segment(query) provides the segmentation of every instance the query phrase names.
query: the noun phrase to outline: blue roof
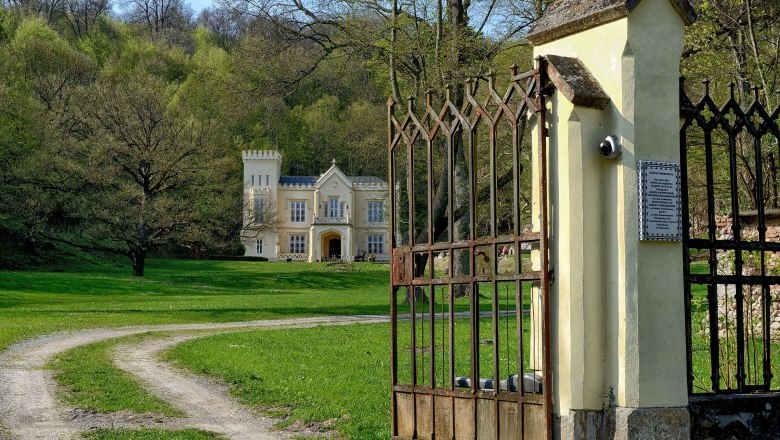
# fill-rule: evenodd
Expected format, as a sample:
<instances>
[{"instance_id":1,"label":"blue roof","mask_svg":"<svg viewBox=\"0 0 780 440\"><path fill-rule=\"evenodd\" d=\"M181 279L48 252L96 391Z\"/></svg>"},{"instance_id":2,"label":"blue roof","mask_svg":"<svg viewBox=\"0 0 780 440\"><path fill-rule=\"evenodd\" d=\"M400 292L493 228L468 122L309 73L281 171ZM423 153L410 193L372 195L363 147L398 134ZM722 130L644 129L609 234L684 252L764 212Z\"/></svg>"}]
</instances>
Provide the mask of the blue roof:
<instances>
[{"instance_id":1,"label":"blue roof","mask_svg":"<svg viewBox=\"0 0 780 440\"><path fill-rule=\"evenodd\" d=\"M319 178L319 176L281 176L279 180L279 184L286 185L314 185ZM350 181L354 184L381 184L386 183L382 179L372 176L349 176Z\"/></svg>"},{"instance_id":2,"label":"blue roof","mask_svg":"<svg viewBox=\"0 0 780 440\"><path fill-rule=\"evenodd\" d=\"M312 185L318 180L319 176L281 176L279 182L279 183L284 185L287 184L308 185Z\"/></svg>"},{"instance_id":3,"label":"blue roof","mask_svg":"<svg viewBox=\"0 0 780 440\"><path fill-rule=\"evenodd\" d=\"M386 183L382 179L372 176L348 176L352 183L357 184L381 184Z\"/></svg>"}]
</instances>

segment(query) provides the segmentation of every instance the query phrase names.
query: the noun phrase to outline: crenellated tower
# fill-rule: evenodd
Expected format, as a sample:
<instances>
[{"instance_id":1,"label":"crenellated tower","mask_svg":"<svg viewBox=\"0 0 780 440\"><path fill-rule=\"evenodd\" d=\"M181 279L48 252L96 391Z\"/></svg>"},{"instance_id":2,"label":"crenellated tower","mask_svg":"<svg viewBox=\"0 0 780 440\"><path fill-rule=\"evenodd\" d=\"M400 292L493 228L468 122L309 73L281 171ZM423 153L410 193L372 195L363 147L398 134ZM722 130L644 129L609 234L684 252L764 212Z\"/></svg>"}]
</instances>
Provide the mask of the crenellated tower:
<instances>
[{"instance_id":1,"label":"crenellated tower","mask_svg":"<svg viewBox=\"0 0 780 440\"><path fill-rule=\"evenodd\" d=\"M244 224L250 226L255 225L259 226L267 216L276 211L278 201L277 193L281 170L282 156L280 152L275 150L243 150L242 155L244 166L244 177L243 181L245 201L244 218ZM255 242L259 239L264 239L263 246L254 245L247 248L256 251L247 253L254 255L260 247L265 247L263 254L268 253L268 246L276 248L276 240L274 235L267 237L256 236L250 241Z\"/></svg>"}]
</instances>

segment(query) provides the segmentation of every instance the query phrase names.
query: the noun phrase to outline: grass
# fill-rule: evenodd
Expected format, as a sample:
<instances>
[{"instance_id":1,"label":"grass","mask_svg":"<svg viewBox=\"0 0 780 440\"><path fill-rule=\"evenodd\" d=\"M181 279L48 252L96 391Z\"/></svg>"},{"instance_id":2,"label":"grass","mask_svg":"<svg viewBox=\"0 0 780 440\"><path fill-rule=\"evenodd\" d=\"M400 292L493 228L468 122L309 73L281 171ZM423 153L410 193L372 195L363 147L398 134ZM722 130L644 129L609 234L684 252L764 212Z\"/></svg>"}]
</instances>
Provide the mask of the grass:
<instances>
[{"instance_id":1,"label":"grass","mask_svg":"<svg viewBox=\"0 0 780 440\"><path fill-rule=\"evenodd\" d=\"M167 403L148 394L132 376L116 367L111 358L110 352L117 343L141 339L147 335L139 335L97 343L76 348L59 355L50 366L55 372L55 379L61 386L59 394L67 402L75 407L102 413L125 410L141 413L158 413L170 416L183 416L184 414Z\"/></svg>"},{"instance_id":2,"label":"grass","mask_svg":"<svg viewBox=\"0 0 780 440\"><path fill-rule=\"evenodd\" d=\"M712 376L709 317L708 285L691 284L691 331L692 343L691 352L693 376L693 393L708 393L713 392L711 374ZM719 335L720 352L718 358L720 373L719 386L721 390L732 388L736 388L736 322L726 320L723 305L719 305L718 329L729 328L728 338L724 334ZM752 334L746 331L745 346L747 383L763 384L763 337L759 334ZM780 358L780 341L776 338L771 340L770 351L772 374L770 390L780 390L780 363L776 360ZM690 265L692 274L708 274L710 269L708 262L695 262ZM746 316L745 328L750 329L750 317ZM735 300L731 296L730 308L735 308ZM759 323L761 318L755 317Z\"/></svg>"},{"instance_id":3,"label":"grass","mask_svg":"<svg viewBox=\"0 0 780 440\"><path fill-rule=\"evenodd\" d=\"M216 335L183 343L171 349L164 355L167 360L192 370L199 374L219 377L229 384L231 391L247 404L271 410L271 414L277 416L289 415L286 424L299 420L317 425L330 420L334 427L348 438L361 440L388 439L390 422L390 381L389 324L372 324L337 327L321 327L305 329L240 332ZM466 350L456 350L456 375L468 375L468 320L456 320L456 344L461 347L465 339ZM399 377L410 377L410 364L399 359ZM399 326L399 341L408 340L409 325ZM418 369L426 371L427 354L418 355ZM436 350L441 349L441 336L436 334ZM483 371L490 371L488 359L483 359ZM409 353L408 343L399 351ZM507 323L513 328L515 321L511 318ZM502 350L502 362L507 358Z\"/></svg>"},{"instance_id":4,"label":"grass","mask_svg":"<svg viewBox=\"0 0 780 440\"><path fill-rule=\"evenodd\" d=\"M78 266L68 266L46 271L0 271L0 351L17 341L57 331L145 324L220 322L341 314L389 314L389 265L356 263L357 271L343 273L328 271L324 264L173 260L149 259L145 278L133 277L126 261L95 262Z\"/></svg>"},{"instance_id":5,"label":"grass","mask_svg":"<svg viewBox=\"0 0 780 440\"><path fill-rule=\"evenodd\" d=\"M144 429L146 430L110 429L102 429L83 434L82 437L89 440L223 440L226 438L217 434L193 429L174 431Z\"/></svg>"},{"instance_id":6,"label":"grass","mask_svg":"<svg viewBox=\"0 0 780 440\"><path fill-rule=\"evenodd\" d=\"M309 422L335 421L334 428L352 438L364 440L389 438L389 325L380 325L359 325L275 331L252 331L218 335L180 344L165 354L165 358L201 374L219 377L229 384L232 392L247 404L274 409L270 414L278 417L289 413L288 423L298 420Z\"/></svg>"}]
</instances>

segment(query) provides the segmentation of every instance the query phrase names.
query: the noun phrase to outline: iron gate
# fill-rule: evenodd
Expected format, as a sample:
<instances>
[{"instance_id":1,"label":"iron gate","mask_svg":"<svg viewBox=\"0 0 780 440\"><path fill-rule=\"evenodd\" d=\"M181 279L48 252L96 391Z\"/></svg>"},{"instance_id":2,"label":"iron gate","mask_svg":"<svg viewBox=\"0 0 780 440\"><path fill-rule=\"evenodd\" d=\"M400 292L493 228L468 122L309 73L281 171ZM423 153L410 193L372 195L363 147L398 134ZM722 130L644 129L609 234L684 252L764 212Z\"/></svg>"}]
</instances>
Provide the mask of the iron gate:
<instances>
[{"instance_id":1,"label":"iron gate","mask_svg":"<svg viewBox=\"0 0 780 440\"><path fill-rule=\"evenodd\" d=\"M704 82L703 95L695 106L687 97L681 80L682 114L684 121L680 134L683 188L684 242L684 265L688 360L688 385L690 394L717 394L780 390L780 355L778 348L780 341L780 237L780 229L768 228L768 219L780 218L778 176L780 153L778 148L780 107L772 111L762 103L757 88L747 91L740 100L733 83L724 106L715 105L709 81Z\"/></svg>"},{"instance_id":2,"label":"iron gate","mask_svg":"<svg viewBox=\"0 0 780 440\"><path fill-rule=\"evenodd\" d=\"M412 98L402 119L395 117L397 102L388 102L390 217L392 241L391 349L392 353L392 434L394 439L551 439L551 413L549 331L549 285L547 219L546 121L542 59L537 69L520 75L513 65L510 78L501 87L493 74L449 88L439 101L431 92L418 110ZM533 112L539 141L535 149L525 137Z\"/></svg>"}]
</instances>

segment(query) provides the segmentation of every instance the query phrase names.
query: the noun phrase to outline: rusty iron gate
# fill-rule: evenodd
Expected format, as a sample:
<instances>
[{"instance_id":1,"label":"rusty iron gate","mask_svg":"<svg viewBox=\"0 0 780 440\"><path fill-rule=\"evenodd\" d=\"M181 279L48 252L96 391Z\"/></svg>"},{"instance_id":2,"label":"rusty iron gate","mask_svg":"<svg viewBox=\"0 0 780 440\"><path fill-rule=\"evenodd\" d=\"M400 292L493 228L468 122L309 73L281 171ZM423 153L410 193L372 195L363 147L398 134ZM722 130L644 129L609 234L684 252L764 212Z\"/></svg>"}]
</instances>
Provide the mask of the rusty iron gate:
<instances>
[{"instance_id":1,"label":"rusty iron gate","mask_svg":"<svg viewBox=\"0 0 780 440\"><path fill-rule=\"evenodd\" d=\"M695 105L687 96L681 80L682 116L684 120L680 133L683 188L683 218L687 220L683 239L689 393L704 398L736 393L780 391L780 354L777 349L780 337L780 229L767 227L769 220L780 226L778 170L780 166L779 129L780 107L773 110L766 106L757 88L737 94L734 83L724 98L725 104L717 105L709 81L704 82L703 92Z\"/></svg>"},{"instance_id":2,"label":"rusty iron gate","mask_svg":"<svg viewBox=\"0 0 780 440\"><path fill-rule=\"evenodd\" d=\"M392 357L392 437L398 439L550 439L552 432L549 333L549 295L545 92L544 61L539 59L537 69L520 75L513 65L509 78L501 83L493 74L447 88L441 99L429 92L425 103L417 106L410 97L405 112L396 118L396 101L388 101L390 220L392 243L391 345ZM533 129L540 133L535 147L525 133Z\"/></svg>"}]
</instances>

